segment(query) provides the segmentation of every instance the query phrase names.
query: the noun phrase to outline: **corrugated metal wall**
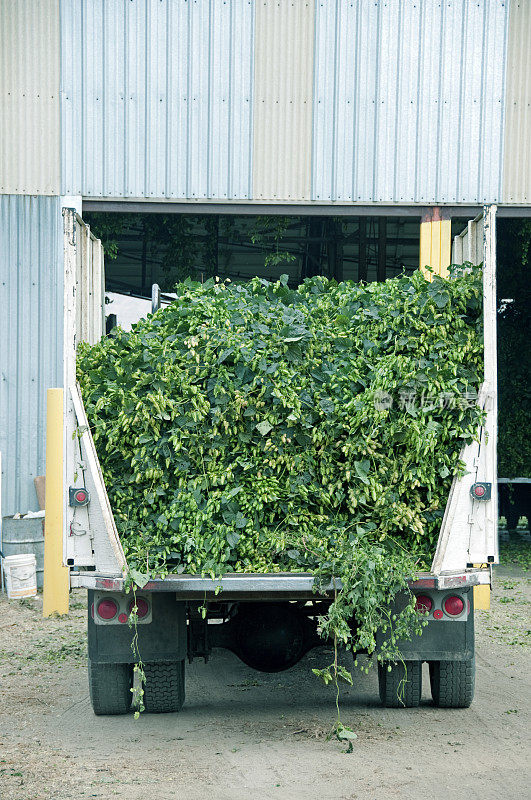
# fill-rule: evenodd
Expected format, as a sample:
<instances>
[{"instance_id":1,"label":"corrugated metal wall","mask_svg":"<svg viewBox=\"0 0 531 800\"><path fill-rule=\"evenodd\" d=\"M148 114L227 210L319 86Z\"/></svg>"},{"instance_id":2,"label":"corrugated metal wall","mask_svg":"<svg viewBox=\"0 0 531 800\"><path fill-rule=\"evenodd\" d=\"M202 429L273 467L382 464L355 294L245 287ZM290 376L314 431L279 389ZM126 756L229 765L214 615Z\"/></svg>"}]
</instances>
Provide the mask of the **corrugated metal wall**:
<instances>
[{"instance_id":1,"label":"corrugated metal wall","mask_svg":"<svg viewBox=\"0 0 531 800\"><path fill-rule=\"evenodd\" d=\"M0 191L94 197L238 201L434 203L531 202L531 175L529 142L531 2L524 0L418 0L194 0L0 0Z\"/></svg>"},{"instance_id":2,"label":"corrugated metal wall","mask_svg":"<svg viewBox=\"0 0 531 800\"><path fill-rule=\"evenodd\" d=\"M503 200L510 203L531 203L531 0L512 0L510 10L509 44L508 48L505 132L504 186Z\"/></svg>"},{"instance_id":3,"label":"corrugated metal wall","mask_svg":"<svg viewBox=\"0 0 531 800\"><path fill-rule=\"evenodd\" d=\"M314 23L314 0L299 0L295 2L266 0L256 4L254 105L253 126L254 131L253 154L253 199L310 200L312 129Z\"/></svg>"},{"instance_id":4,"label":"corrugated metal wall","mask_svg":"<svg viewBox=\"0 0 531 800\"><path fill-rule=\"evenodd\" d=\"M59 49L59 0L0 0L0 193L41 194L58 194L60 187Z\"/></svg>"},{"instance_id":5,"label":"corrugated metal wall","mask_svg":"<svg viewBox=\"0 0 531 800\"><path fill-rule=\"evenodd\" d=\"M252 144L251 121L253 54L253 4L248 0L189 2L185 0L61 0L62 59L62 193L113 197L246 199L250 197Z\"/></svg>"},{"instance_id":6,"label":"corrugated metal wall","mask_svg":"<svg viewBox=\"0 0 531 800\"><path fill-rule=\"evenodd\" d=\"M59 197L0 195L0 449L2 453L2 511L3 515L38 508L32 479L45 471L45 455L46 388L62 385L62 339L63 301L62 268L63 264L60 201Z\"/></svg>"},{"instance_id":7,"label":"corrugated metal wall","mask_svg":"<svg viewBox=\"0 0 531 800\"><path fill-rule=\"evenodd\" d=\"M503 115L504 70L506 46L507 4L501 0L458 0L413 2L361 0L354 2L316 2L314 141L312 199L319 201L349 201L415 203L495 201L500 198Z\"/></svg>"}]
</instances>

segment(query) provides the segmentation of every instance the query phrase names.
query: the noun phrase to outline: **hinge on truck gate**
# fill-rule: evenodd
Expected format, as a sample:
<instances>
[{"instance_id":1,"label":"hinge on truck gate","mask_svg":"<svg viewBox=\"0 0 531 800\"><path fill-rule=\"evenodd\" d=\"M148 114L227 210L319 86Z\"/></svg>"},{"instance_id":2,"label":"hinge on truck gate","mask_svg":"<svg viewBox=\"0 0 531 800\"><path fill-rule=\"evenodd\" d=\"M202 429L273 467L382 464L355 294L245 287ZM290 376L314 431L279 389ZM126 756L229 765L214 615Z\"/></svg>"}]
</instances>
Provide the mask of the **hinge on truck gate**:
<instances>
[{"instance_id":1,"label":"hinge on truck gate","mask_svg":"<svg viewBox=\"0 0 531 800\"><path fill-rule=\"evenodd\" d=\"M82 524L73 520L70 524L70 536L78 536L78 537L86 535L88 533L91 541L94 537L93 533L88 531L80 525Z\"/></svg>"}]
</instances>

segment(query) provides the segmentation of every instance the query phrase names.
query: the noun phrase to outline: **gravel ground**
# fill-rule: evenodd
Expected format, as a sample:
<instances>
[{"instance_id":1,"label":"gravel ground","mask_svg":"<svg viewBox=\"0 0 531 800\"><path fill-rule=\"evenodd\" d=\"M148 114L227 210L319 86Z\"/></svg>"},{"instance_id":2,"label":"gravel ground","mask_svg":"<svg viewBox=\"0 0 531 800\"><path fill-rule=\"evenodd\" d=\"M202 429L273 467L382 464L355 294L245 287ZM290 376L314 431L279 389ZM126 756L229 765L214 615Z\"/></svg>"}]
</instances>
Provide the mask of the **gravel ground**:
<instances>
[{"instance_id":1,"label":"gravel ground","mask_svg":"<svg viewBox=\"0 0 531 800\"><path fill-rule=\"evenodd\" d=\"M218 650L207 665L197 661L187 671L187 703L180 714L95 718L88 700L85 633L85 597L81 589L73 593L69 617L43 620L41 598L19 602L0 597L0 800L35 800L87 798L246 800L254 798L341 800L395 798L447 800L448 796L509 800L526 797L530 781L529 734L530 681L528 669L530 580L522 569L500 568L496 575L491 612L477 612L477 680L475 701L469 710L441 710L431 706L428 676L425 672L423 701L420 709L392 710L379 707L375 669L363 676L356 674L354 687L342 691L342 720L359 735L349 755L338 741L326 741L335 713L333 693L312 676L310 667L324 664L328 654L316 649L291 671L270 676L251 671L231 654Z\"/></svg>"}]
</instances>

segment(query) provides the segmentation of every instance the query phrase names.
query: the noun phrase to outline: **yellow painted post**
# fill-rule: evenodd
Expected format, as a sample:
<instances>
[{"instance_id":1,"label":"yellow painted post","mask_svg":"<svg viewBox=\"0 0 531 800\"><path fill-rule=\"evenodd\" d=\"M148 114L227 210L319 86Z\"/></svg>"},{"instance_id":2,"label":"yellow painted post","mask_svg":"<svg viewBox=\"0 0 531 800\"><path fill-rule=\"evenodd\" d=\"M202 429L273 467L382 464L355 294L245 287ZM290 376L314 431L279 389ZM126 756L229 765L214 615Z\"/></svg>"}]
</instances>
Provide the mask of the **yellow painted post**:
<instances>
[{"instance_id":1,"label":"yellow painted post","mask_svg":"<svg viewBox=\"0 0 531 800\"><path fill-rule=\"evenodd\" d=\"M473 587L474 597L474 610L490 610L491 586L487 584L481 584ZM484 564L476 564L473 566L480 568L487 568L488 565Z\"/></svg>"},{"instance_id":2,"label":"yellow painted post","mask_svg":"<svg viewBox=\"0 0 531 800\"><path fill-rule=\"evenodd\" d=\"M44 564L43 616L47 617L54 613L67 614L69 609L69 569L63 565L63 389L54 388L47 391L46 467L45 500L45 541Z\"/></svg>"},{"instance_id":3,"label":"yellow painted post","mask_svg":"<svg viewBox=\"0 0 531 800\"><path fill-rule=\"evenodd\" d=\"M420 268L431 282L435 274L443 278L448 278L448 269L451 259L451 220L446 218L444 212L439 207L434 207L422 216L420 232ZM424 268L428 266L432 268L433 273Z\"/></svg>"}]
</instances>

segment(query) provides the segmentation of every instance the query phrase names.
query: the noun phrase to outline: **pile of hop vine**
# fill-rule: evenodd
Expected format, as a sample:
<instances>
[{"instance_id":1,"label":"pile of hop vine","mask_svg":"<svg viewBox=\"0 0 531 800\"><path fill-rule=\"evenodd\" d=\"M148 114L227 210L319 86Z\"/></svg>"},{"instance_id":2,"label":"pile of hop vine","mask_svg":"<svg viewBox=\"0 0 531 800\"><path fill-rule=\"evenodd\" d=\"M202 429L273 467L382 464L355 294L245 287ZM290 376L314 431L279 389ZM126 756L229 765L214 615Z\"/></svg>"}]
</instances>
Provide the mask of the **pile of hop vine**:
<instances>
[{"instance_id":1,"label":"pile of hop vine","mask_svg":"<svg viewBox=\"0 0 531 800\"><path fill-rule=\"evenodd\" d=\"M293 291L284 276L276 284L257 278L243 285L212 280L202 285L188 281L178 286L176 301L125 332L118 328L94 347L81 346L78 359L79 380L114 514L129 565L149 574L200 573L214 577L231 572L311 572L322 582L338 576L344 586L323 625L324 632L364 649L374 649L374 632L386 622L386 607L410 576L432 553L453 476L460 468L461 446L476 436L481 414L474 401L482 373L481 268L454 268L451 280L427 279L420 273L366 285L312 278ZM364 622L353 632L349 621L354 612ZM404 612L404 626L414 626L412 613Z\"/></svg>"}]
</instances>

